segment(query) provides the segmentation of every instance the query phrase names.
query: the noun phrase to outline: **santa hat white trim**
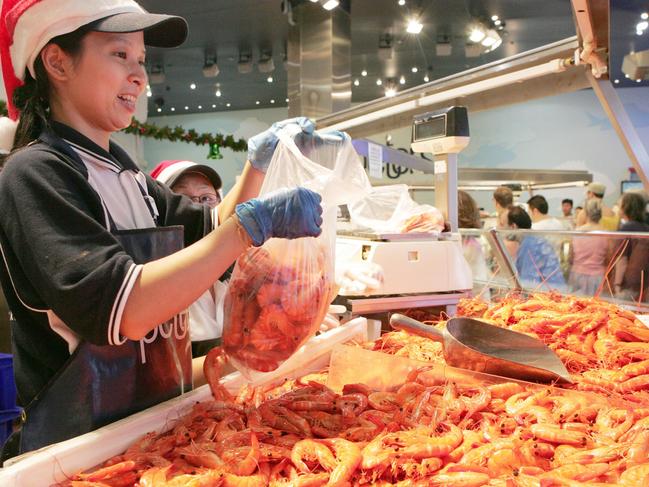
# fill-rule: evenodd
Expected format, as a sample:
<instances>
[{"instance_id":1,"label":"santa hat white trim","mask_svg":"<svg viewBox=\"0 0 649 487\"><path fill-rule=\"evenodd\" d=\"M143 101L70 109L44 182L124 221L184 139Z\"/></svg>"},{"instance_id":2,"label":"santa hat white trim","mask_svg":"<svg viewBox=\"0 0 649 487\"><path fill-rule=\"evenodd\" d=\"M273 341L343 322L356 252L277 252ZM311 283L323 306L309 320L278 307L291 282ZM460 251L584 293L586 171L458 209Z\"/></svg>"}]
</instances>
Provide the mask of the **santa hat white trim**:
<instances>
[{"instance_id":1,"label":"santa hat white trim","mask_svg":"<svg viewBox=\"0 0 649 487\"><path fill-rule=\"evenodd\" d=\"M14 140L17 127L19 121L14 121L7 117L0 117L0 154L4 155L10 153L13 147Z\"/></svg>"},{"instance_id":2,"label":"santa hat white trim","mask_svg":"<svg viewBox=\"0 0 649 487\"><path fill-rule=\"evenodd\" d=\"M10 48L11 57L15 73L20 80L24 80L26 67L30 71L31 75L35 77L33 64L36 58L44 46L54 37L72 32L82 26L99 19L119 13L145 13L145 10L132 0L46 0L37 3L23 13L17 21L13 35L13 43Z\"/></svg>"},{"instance_id":3,"label":"santa hat white trim","mask_svg":"<svg viewBox=\"0 0 649 487\"><path fill-rule=\"evenodd\" d=\"M197 166L198 164L194 162L190 161L178 161L168 166L164 169L157 175L155 179L161 183L169 185L168 182L176 175L189 168L193 166Z\"/></svg>"}]
</instances>

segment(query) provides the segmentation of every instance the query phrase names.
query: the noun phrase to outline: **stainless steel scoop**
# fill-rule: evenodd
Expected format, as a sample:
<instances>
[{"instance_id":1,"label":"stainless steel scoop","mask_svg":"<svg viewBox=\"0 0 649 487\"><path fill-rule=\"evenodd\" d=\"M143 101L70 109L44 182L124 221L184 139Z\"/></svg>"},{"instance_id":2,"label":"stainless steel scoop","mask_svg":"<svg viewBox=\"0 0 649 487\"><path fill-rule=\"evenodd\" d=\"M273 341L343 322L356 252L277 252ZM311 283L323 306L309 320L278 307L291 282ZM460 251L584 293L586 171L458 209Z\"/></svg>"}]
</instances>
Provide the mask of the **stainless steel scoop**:
<instances>
[{"instance_id":1,"label":"stainless steel scoop","mask_svg":"<svg viewBox=\"0 0 649 487\"><path fill-rule=\"evenodd\" d=\"M403 330L442 343L446 362L450 366L496 375L537 382L572 382L569 373L557 355L541 341L530 336L469 318L451 318L443 331L400 314L393 314L390 319L390 325L395 329Z\"/></svg>"}]
</instances>

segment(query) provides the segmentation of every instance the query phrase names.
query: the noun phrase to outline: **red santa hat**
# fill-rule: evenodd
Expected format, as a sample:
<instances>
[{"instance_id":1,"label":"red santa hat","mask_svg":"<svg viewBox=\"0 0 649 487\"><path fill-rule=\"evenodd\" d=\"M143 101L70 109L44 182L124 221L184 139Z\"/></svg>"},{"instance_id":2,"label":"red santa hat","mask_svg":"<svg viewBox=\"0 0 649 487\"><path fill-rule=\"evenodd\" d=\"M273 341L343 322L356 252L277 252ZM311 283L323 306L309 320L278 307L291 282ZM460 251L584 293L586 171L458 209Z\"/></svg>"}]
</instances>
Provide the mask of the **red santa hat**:
<instances>
[{"instance_id":1,"label":"red santa hat","mask_svg":"<svg viewBox=\"0 0 649 487\"><path fill-rule=\"evenodd\" d=\"M151 177L165 184L170 187L173 186L178 179L185 174L190 173L198 173L206 177L218 192L221 189L222 181L219 175L214 169L209 166L185 160L166 160L159 163L151 172Z\"/></svg>"},{"instance_id":2,"label":"red santa hat","mask_svg":"<svg viewBox=\"0 0 649 487\"><path fill-rule=\"evenodd\" d=\"M52 38L72 32L83 26L88 26L89 30L104 32L130 32L143 31L145 44L156 47L175 47L183 43L187 34L187 25L184 19L176 16L148 13L133 0L1 0L0 43L0 58L7 97L7 104L10 118L15 121L19 114L12 102L13 91L23 84L27 69L34 78L34 63L41 50Z\"/></svg>"}]
</instances>

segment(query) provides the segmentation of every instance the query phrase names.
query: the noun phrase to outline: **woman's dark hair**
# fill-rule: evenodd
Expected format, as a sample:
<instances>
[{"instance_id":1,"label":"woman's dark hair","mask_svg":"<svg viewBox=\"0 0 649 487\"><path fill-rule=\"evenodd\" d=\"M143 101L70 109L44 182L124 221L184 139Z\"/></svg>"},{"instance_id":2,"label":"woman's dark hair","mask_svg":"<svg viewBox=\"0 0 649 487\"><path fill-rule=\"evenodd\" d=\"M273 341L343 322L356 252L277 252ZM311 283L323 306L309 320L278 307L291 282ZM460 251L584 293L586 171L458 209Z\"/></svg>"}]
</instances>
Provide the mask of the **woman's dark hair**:
<instances>
[{"instance_id":1,"label":"woman's dark hair","mask_svg":"<svg viewBox=\"0 0 649 487\"><path fill-rule=\"evenodd\" d=\"M21 114L14 139L13 150L23 147L38 137L43 130L49 126L49 106L50 86L48 76L39 54L34 62L35 80L27 70L24 84L14 90L12 101ZM78 56L81 51L83 37L90 31L82 27L73 32L53 38L49 43L57 44L60 48L72 57Z\"/></svg>"},{"instance_id":2,"label":"woman's dark hair","mask_svg":"<svg viewBox=\"0 0 649 487\"><path fill-rule=\"evenodd\" d=\"M640 222L644 222L645 216L646 202L643 196L640 194L632 192L628 192L623 194L620 204L621 209L625 216L631 221Z\"/></svg>"},{"instance_id":3,"label":"woman's dark hair","mask_svg":"<svg viewBox=\"0 0 649 487\"><path fill-rule=\"evenodd\" d=\"M514 206L508 210L508 224L511 226L515 224L518 229L531 229L532 224L531 219L528 213L522 208L518 206Z\"/></svg>"},{"instance_id":4,"label":"woman's dark hair","mask_svg":"<svg viewBox=\"0 0 649 487\"><path fill-rule=\"evenodd\" d=\"M462 190L458 190L458 223L459 228L480 228L482 227L479 210L476 202L468 193Z\"/></svg>"}]
</instances>

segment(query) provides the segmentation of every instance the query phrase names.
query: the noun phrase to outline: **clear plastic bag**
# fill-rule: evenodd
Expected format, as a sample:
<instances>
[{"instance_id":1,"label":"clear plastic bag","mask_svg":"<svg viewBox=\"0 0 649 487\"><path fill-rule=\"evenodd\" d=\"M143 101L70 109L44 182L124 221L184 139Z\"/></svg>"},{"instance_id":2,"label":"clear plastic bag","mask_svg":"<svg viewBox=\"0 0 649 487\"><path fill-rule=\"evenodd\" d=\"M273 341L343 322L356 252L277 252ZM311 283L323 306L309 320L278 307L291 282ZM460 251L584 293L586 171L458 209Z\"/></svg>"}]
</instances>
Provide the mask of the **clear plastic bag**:
<instances>
[{"instance_id":1,"label":"clear plastic bag","mask_svg":"<svg viewBox=\"0 0 649 487\"><path fill-rule=\"evenodd\" d=\"M322 195L323 218L322 233L318 238L308 237L291 240L272 238L261 247L251 249L238 259L231 278L224 305L223 349L231 363L246 376L250 377L253 371L264 372L273 371L317 331L334 296L334 254L336 230L336 213L338 205L354 201L368 192L370 187L361 162L349 140L341 144L326 143L318 146L310 145L301 153L290 134L286 132L280 133L280 139L259 194L264 194L277 189L303 186Z\"/></svg>"},{"instance_id":2,"label":"clear plastic bag","mask_svg":"<svg viewBox=\"0 0 649 487\"><path fill-rule=\"evenodd\" d=\"M444 230L444 221L442 213L436 208L430 205L416 203L410 196L406 184L375 187L363 198L348 206L351 222L358 228L370 229L378 233L438 232Z\"/></svg>"}]
</instances>

